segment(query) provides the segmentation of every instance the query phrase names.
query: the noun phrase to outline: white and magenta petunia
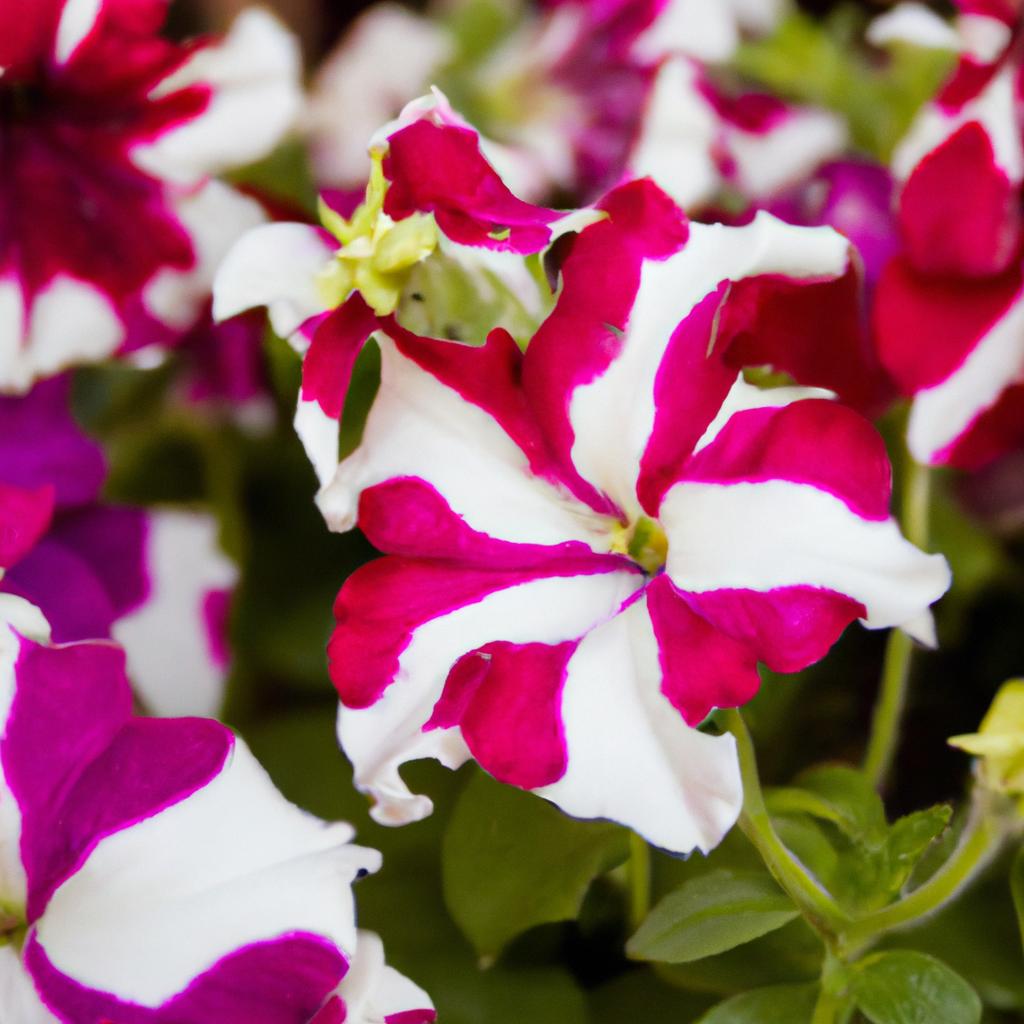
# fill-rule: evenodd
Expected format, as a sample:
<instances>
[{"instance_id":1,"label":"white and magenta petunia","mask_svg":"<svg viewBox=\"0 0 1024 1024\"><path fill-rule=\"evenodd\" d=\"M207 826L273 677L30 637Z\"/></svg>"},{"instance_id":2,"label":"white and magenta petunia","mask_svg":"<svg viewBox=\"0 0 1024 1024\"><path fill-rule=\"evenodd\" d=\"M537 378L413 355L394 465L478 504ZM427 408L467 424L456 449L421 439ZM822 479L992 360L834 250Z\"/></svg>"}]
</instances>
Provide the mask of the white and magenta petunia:
<instances>
[{"instance_id":1,"label":"white and magenta petunia","mask_svg":"<svg viewBox=\"0 0 1024 1024\"><path fill-rule=\"evenodd\" d=\"M743 384L725 358L755 299L781 288L782 295L846 271L849 244L831 229L790 227L763 213L747 227L689 226L680 210L648 180L616 189L602 205L608 217L577 234L564 262L559 302L524 353L499 329L479 348L414 336L391 320L382 327L382 383L360 446L340 467L319 501L328 523L338 530L358 524L384 556L353 573L339 593L329 662L341 699L339 734L359 787L373 794L377 819L400 824L430 812L430 800L407 790L398 770L408 760L432 756L452 768L473 757L498 779L540 793L576 817L619 820L668 850L709 849L734 822L742 797L732 738L695 730L713 708L745 703L758 689L757 662L790 672L821 658L852 619L874 628L901 626L929 639L928 607L949 585L946 563L907 544L889 515L890 469L882 439L856 412L798 388L762 392Z\"/></svg>"},{"instance_id":2,"label":"white and magenta petunia","mask_svg":"<svg viewBox=\"0 0 1024 1024\"><path fill-rule=\"evenodd\" d=\"M241 740L217 722L201 719L148 719L133 716L122 651L105 641L52 646L37 634L45 625L31 607L7 596L0 631L0 926L5 941L0 958L0 992L5 993L5 1020L14 1024L132 1022L305 1024L322 1009L359 956L350 882L380 865L377 852L350 845L351 827L322 822L284 800ZM429 1001L410 983L404 1009L429 1008ZM374 961L381 953L371 940L368 955Z\"/></svg>"},{"instance_id":3,"label":"white and magenta petunia","mask_svg":"<svg viewBox=\"0 0 1024 1024\"><path fill-rule=\"evenodd\" d=\"M894 173L901 184L898 209L903 248L882 275L875 308L875 323L881 357L903 393L913 397L907 438L910 451L920 463L976 468L1024 442L1024 258L1021 214L1024 156L1018 101L1024 81L1020 45L1021 21L1015 4L963 4L955 29L918 6L904 5L874 24L872 36L879 44L898 39L960 51L957 68L936 99L923 110L894 155Z\"/></svg>"},{"instance_id":4,"label":"white and magenta petunia","mask_svg":"<svg viewBox=\"0 0 1024 1024\"><path fill-rule=\"evenodd\" d=\"M272 327L304 354L303 380L295 424L322 484L332 476L338 461L338 425L355 359L380 319L395 312L413 268L441 249L461 265L473 264L515 292L525 306L539 307L539 291L520 256L543 251L557 234L580 222L577 215L530 204L514 195L492 164L480 138L437 91L409 104L398 119L380 130L370 144L374 160L364 202L353 210L322 206L325 229L301 223L274 223L254 229L237 242L220 269L215 283L214 314L220 321L257 306L267 306Z\"/></svg>"},{"instance_id":5,"label":"white and magenta petunia","mask_svg":"<svg viewBox=\"0 0 1024 1024\"><path fill-rule=\"evenodd\" d=\"M6 1L0 9L0 128L3 174L0 190L0 390L25 391L35 379L121 352L174 343L206 309L214 268L240 233L264 220L260 204L209 176L266 155L292 123L300 104L298 49L291 35L264 10L241 14L227 38L180 45L159 37L168 0L41 0L28 5Z\"/></svg>"},{"instance_id":6,"label":"white and magenta petunia","mask_svg":"<svg viewBox=\"0 0 1024 1024\"><path fill-rule=\"evenodd\" d=\"M102 451L75 423L68 408L69 378L63 377L39 383L25 396L0 398L0 504L9 509L14 526L8 543L0 545L0 563L6 570L0 582L0 591L25 598L44 610L57 643L114 637L126 647L132 678L148 709L157 714L214 714L221 705L230 659L227 640L227 620L237 572L216 545L216 526L211 517L199 513L112 506L98 500L106 469Z\"/></svg>"}]
</instances>

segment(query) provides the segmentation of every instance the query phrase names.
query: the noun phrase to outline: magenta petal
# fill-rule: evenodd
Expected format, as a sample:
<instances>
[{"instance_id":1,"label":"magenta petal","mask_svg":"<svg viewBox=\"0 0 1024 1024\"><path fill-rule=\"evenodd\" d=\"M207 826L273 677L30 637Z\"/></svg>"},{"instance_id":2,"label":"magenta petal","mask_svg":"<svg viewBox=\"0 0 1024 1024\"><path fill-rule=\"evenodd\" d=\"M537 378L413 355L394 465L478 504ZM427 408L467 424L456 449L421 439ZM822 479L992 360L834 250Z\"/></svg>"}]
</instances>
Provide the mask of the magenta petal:
<instances>
[{"instance_id":1,"label":"magenta petal","mask_svg":"<svg viewBox=\"0 0 1024 1024\"><path fill-rule=\"evenodd\" d=\"M760 684L757 668L757 657L748 645L721 632L691 609L664 573L651 581L646 590L648 609L658 646L662 677L661 690L688 723L695 727L716 707L735 707L746 703L756 695Z\"/></svg>"},{"instance_id":2,"label":"magenta petal","mask_svg":"<svg viewBox=\"0 0 1024 1024\"><path fill-rule=\"evenodd\" d=\"M990 137L979 123L970 121L921 160L904 186L900 201L900 223L912 264L924 272L987 276L1006 270L1017 252L1022 231L1019 188L997 164ZM953 182L969 183L968 187L957 189L955 208L950 207L950 187Z\"/></svg>"},{"instance_id":3,"label":"magenta petal","mask_svg":"<svg viewBox=\"0 0 1024 1024\"><path fill-rule=\"evenodd\" d=\"M1019 296L1022 286L1022 271L1016 267L999 277L983 280L950 277L934 278L916 273L907 260L901 256L890 263L883 274L876 293L874 324L881 358L905 395L910 395L941 382L956 370Z\"/></svg>"},{"instance_id":4,"label":"magenta petal","mask_svg":"<svg viewBox=\"0 0 1024 1024\"><path fill-rule=\"evenodd\" d=\"M316 401L328 417L340 420L353 368L357 357L366 341L378 325L378 319L359 293L355 293L341 306L317 324L303 363L301 396L303 401Z\"/></svg>"},{"instance_id":5,"label":"magenta petal","mask_svg":"<svg viewBox=\"0 0 1024 1024\"><path fill-rule=\"evenodd\" d=\"M431 484L419 478L403 477L389 480L364 490L360 497L359 526L372 544L380 550L391 554L453 561L461 565L485 568L525 568L545 563L555 555L593 557L590 549L581 542L566 542L555 548L533 544L521 544L498 540L473 529L453 511L444 498Z\"/></svg>"},{"instance_id":6,"label":"magenta petal","mask_svg":"<svg viewBox=\"0 0 1024 1024\"><path fill-rule=\"evenodd\" d=\"M826 400L804 400L779 408L763 408L742 411L732 416L714 440L690 459L681 474L684 480L726 484L786 480L823 489L845 503L857 516L882 522L888 518L891 493L891 469L884 441L870 422L848 408Z\"/></svg>"},{"instance_id":7,"label":"magenta petal","mask_svg":"<svg viewBox=\"0 0 1024 1024\"><path fill-rule=\"evenodd\" d=\"M426 120L419 120L391 135L383 172L391 183L385 198L384 211L398 221L416 212L433 212L442 231L454 241L465 244L522 253L538 252L547 245L551 235L548 225L561 216L561 212L532 205L515 197L481 153L477 133L457 125L438 125Z\"/></svg>"},{"instance_id":8,"label":"magenta petal","mask_svg":"<svg viewBox=\"0 0 1024 1024\"><path fill-rule=\"evenodd\" d=\"M33 934L24 951L25 963L47 1005L63 1019L78 1024L272 1024L309 1024L326 996L339 982L348 968L343 955L331 944L317 936L298 933L244 947L223 958L194 980L185 990L157 1007L146 1007L120 1000L115 995L87 988L58 970Z\"/></svg>"},{"instance_id":9,"label":"magenta petal","mask_svg":"<svg viewBox=\"0 0 1024 1024\"><path fill-rule=\"evenodd\" d=\"M5 778L18 804L22 818L21 853L29 885L28 919L38 918L55 888L73 872L101 839L183 799L210 781L222 766L233 741L230 732L216 722L198 719L165 720L131 719L131 692L124 674L124 654L110 644L88 644L51 648L23 640L16 668L16 688L0 748Z\"/></svg>"},{"instance_id":10,"label":"magenta petal","mask_svg":"<svg viewBox=\"0 0 1024 1024\"><path fill-rule=\"evenodd\" d=\"M451 670L442 695L424 729L458 726L477 763L500 781L528 789L555 783L565 772L568 757L560 707L568 662L578 646L578 641L549 646L541 643L515 644L501 642L489 644L462 657Z\"/></svg>"},{"instance_id":11,"label":"magenta petal","mask_svg":"<svg viewBox=\"0 0 1024 1024\"><path fill-rule=\"evenodd\" d=\"M722 632L747 646L773 671L788 673L798 671L820 660L852 621L867 614L863 605L842 594L808 586L792 586L763 592L747 590L721 590L685 595L686 602L695 612Z\"/></svg>"},{"instance_id":12,"label":"magenta petal","mask_svg":"<svg viewBox=\"0 0 1024 1024\"><path fill-rule=\"evenodd\" d=\"M726 366L718 356L709 352L725 288L721 287L700 301L676 329L669 342L657 373L654 388L655 415L653 427L640 463L640 473L637 484L637 496L649 515L656 516L664 494L678 478L683 464L719 410L735 379L735 371Z\"/></svg>"},{"instance_id":13,"label":"magenta petal","mask_svg":"<svg viewBox=\"0 0 1024 1024\"><path fill-rule=\"evenodd\" d=\"M10 568L33 549L49 525L54 506L54 491L51 485L33 489L27 489L0 483L0 569Z\"/></svg>"},{"instance_id":14,"label":"magenta petal","mask_svg":"<svg viewBox=\"0 0 1024 1024\"><path fill-rule=\"evenodd\" d=\"M80 504L93 500L100 490L106 470L102 449L84 434L71 415L69 407L70 378L66 376L37 384L28 394L18 397L0 397L0 481L24 487L38 487L47 483L55 487L57 504L61 506Z\"/></svg>"},{"instance_id":15,"label":"magenta petal","mask_svg":"<svg viewBox=\"0 0 1024 1024\"><path fill-rule=\"evenodd\" d=\"M148 519L141 509L92 506L60 515L49 532L29 555L4 578L0 589L18 594L40 607L52 627L54 641L59 643L109 637L113 622L140 604L148 594L150 583L145 559Z\"/></svg>"}]
</instances>

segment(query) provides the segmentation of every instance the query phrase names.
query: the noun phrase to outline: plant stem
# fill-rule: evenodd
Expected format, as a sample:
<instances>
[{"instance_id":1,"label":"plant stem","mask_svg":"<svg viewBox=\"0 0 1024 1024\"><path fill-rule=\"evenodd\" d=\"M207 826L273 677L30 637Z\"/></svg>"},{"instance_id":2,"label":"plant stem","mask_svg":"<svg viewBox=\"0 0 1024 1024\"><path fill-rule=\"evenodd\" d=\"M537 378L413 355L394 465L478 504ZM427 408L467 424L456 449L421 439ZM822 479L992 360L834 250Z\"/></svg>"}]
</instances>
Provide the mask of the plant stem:
<instances>
[{"instance_id":1,"label":"plant stem","mask_svg":"<svg viewBox=\"0 0 1024 1024\"><path fill-rule=\"evenodd\" d=\"M792 899L809 923L820 935L829 948L834 947L838 935L850 922L849 916L781 841L768 814L761 788L752 741L739 711L730 708L719 713L737 743L744 797L744 803L739 822L741 828L758 851L772 875Z\"/></svg>"},{"instance_id":2,"label":"plant stem","mask_svg":"<svg viewBox=\"0 0 1024 1024\"><path fill-rule=\"evenodd\" d=\"M875 708L864 763L864 772L876 788L883 787L892 764L899 738L900 725L905 707L914 642L903 630L895 628L890 631L886 648L879 694ZM905 454L901 517L904 533L910 542L922 548L928 544L930 488L930 474L928 468L917 464L909 454Z\"/></svg>"},{"instance_id":3,"label":"plant stem","mask_svg":"<svg viewBox=\"0 0 1024 1024\"><path fill-rule=\"evenodd\" d=\"M650 850L645 840L635 833L630 833L630 852L628 864L628 873L630 892L630 921L633 932L637 929L646 917L650 909L651 891L651 871Z\"/></svg>"},{"instance_id":4,"label":"plant stem","mask_svg":"<svg viewBox=\"0 0 1024 1024\"><path fill-rule=\"evenodd\" d=\"M824 985L820 990L814 1009L811 1024L837 1024L841 1019L841 1014L845 1008L845 1002L830 993Z\"/></svg>"},{"instance_id":5,"label":"plant stem","mask_svg":"<svg viewBox=\"0 0 1024 1024\"><path fill-rule=\"evenodd\" d=\"M1006 834L1005 825L1000 816L991 813L989 794L981 792L981 798L974 801L966 827L955 851L942 867L929 879L902 899L860 919L846 931L844 938L848 949L866 946L886 932L910 926L949 903L987 866L998 851Z\"/></svg>"}]
</instances>

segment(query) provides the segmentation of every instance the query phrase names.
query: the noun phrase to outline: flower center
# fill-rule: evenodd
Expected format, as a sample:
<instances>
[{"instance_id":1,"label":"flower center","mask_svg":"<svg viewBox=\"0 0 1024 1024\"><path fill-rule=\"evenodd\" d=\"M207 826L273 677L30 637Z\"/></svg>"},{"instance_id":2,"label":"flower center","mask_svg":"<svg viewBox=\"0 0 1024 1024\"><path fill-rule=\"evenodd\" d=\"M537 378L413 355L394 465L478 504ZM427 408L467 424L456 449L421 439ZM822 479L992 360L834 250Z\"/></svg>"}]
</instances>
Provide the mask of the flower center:
<instances>
[{"instance_id":1,"label":"flower center","mask_svg":"<svg viewBox=\"0 0 1024 1024\"><path fill-rule=\"evenodd\" d=\"M0 901L0 946L12 943L20 947L27 928L24 912L12 905Z\"/></svg>"},{"instance_id":2,"label":"flower center","mask_svg":"<svg viewBox=\"0 0 1024 1024\"><path fill-rule=\"evenodd\" d=\"M668 542L666 534L657 521L644 515L631 524L618 524L613 534L612 551L630 557L648 573L653 574L661 569L667 560Z\"/></svg>"},{"instance_id":3,"label":"flower center","mask_svg":"<svg viewBox=\"0 0 1024 1024\"><path fill-rule=\"evenodd\" d=\"M331 262L318 275L317 284L321 297L329 308L336 308L354 291L359 291L367 303L378 315L385 316L394 312L413 268L437 249L438 230L432 214L417 213L396 222L383 211L384 198L388 185L382 170L383 152L372 153L373 163L364 201L347 220L320 200L320 215L323 225L342 243Z\"/></svg>"}]
</instances>

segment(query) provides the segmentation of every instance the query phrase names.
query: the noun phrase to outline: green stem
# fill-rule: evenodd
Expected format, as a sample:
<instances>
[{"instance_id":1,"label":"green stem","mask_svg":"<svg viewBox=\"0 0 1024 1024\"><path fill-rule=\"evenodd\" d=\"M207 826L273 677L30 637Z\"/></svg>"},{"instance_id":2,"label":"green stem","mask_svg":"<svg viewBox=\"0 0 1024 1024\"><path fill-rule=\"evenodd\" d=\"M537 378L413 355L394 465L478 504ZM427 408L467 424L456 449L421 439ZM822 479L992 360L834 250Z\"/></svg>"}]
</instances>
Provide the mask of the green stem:
<instances>
[{"instance_id":1,"label":"green stem","mask_svg":"<svg viewBox=\"0 0 1024 1024\"><path fill-rule=\"evenodd\" d=\"M758 851L772 875L800 909L806 919L831 949L836 943L837 937L850 923L850 918L834 899L804 867L782 842L775 830L763 798L752 741L742 717L736 709L719 712L726 726L736 739L743 787L744 803L739 822L741 828Z\"/></svg>"},{"instance_id":2,"label":"green stem","mask_svg":"<svg viewBox=\"0 0 1024 1024\"><path fill-rule=\"evenodd\" d=\"M1006 833L1005 826L999 815L990 812L988 793L983 793L972 805L968 822L955 851L942 867L922 885L898 901L860 919L846 931L844 938L848 950L866 946L885 933L913 925L953 900L989 864L1000 848Z\"/></svg>"},{"instance_id":3,"label":"green stem","mask_svg":"<svg viewBox=\"0 0 1024 1024\"><path fill-rule=\"evenodd\" d=\"M890 630L886 648L879 693L873 717L864 763L864 772L877 789L884 785L892 764L899 738L900 725L905 707L914 643L902 629ZM910 542L923 549L928 544L930 488L930 474L928 468L918 464L906 453L901 515L904 533Z\"/></svg>"},{"instance_id":4,"label":"green stem","mask_svg":"<svg viewBox=\"0 0 1024 1024\"><path fill-rule=\"evenodd\" d=\"M839 999L823 986L820 990L814 1009L811 1024L838 1024L843 1018L843 1014L846 1008L845 1000Z\"/></svg>"},{"instance_id":5,"label":"green stem","mask_svg":"<svg viewBox=\"0 0 1024 1024\"><path fill-rule=\"evenodd\" d=\"M651 894L651 867L650 850L645 840L635 833L630 833L630 851L628 865L628 872L630 896L630 921L634 932L646 918L650 908Z\"/></svg>"}]
</instances>

